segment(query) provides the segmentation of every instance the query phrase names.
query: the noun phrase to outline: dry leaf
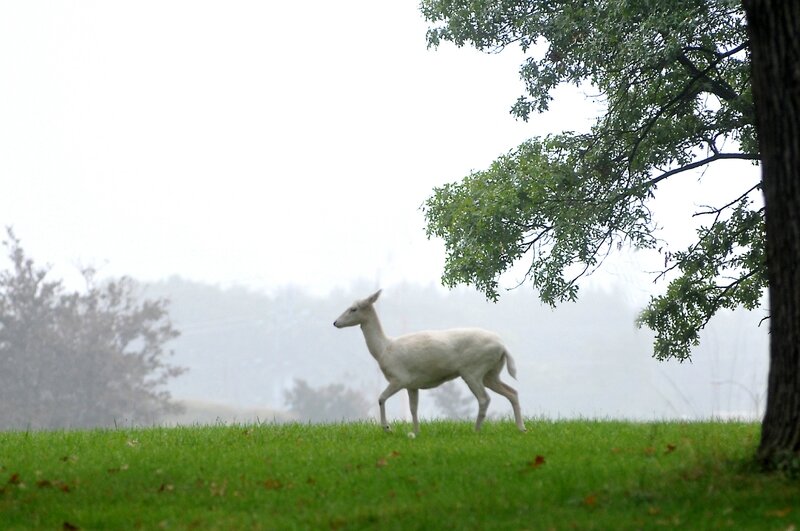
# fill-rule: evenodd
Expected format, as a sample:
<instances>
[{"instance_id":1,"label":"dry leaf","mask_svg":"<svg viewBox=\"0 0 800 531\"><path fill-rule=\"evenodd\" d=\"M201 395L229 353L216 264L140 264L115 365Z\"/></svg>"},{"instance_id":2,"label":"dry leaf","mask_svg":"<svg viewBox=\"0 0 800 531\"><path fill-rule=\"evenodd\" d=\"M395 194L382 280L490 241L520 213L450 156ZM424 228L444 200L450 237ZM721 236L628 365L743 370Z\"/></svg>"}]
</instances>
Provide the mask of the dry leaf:
<instances>
[{"instance_id":1,"label":"dry leaf","mask_svg":"<svg viewBox=\"0 0 800 531\"><path fill-rule=\"evenodd\" d=\"M283 485L281 481L276 479L267 479L264 483L264 487L268 490L277 490L283 487Z\"/></svg>"},{"instance_id":2,"label":"dry leaf","mask_svg":"<svg viewBox=\"0 0 800 531\"><path fill-rule=\"evenodd\" d=\"M786 507L782 509L771 510L773 511L767 511L766 515L772 517L782 518L787 516L791 513L792 509L791 507Z\"/></svg>"},{"instance_id":3,"label":"dry leaf","mask_svg":"<svg viewBox=\"0 0 800 531\"><path fill-rule=\"evenodd\" d=\"M675 451L677 447L673 444L667 444L665 454L667 454L671 453Z\"/></svg>"},{"instance_id":4,"label":"dry leaf","mask_svg":"<svg viewBox=\"0 0 800 531\"><path fill-rule=\"evenodd\" d=\"M18 485L21 483L21 479L19 473L13 473L9 479L8 484L14 485Z\"/></svg>"},{"instance_id":5,"label":"dry leaf","mask_svg":"<svg viewBox=\"0 0 800 531\"><path fill-rule=\"evenodd\" d=\"M596 505L597 501L597 499L596 495L592 494L590 494L584 498L583 503L584 505L592 507Z\"/></svg>"},{"instance_id":6,"label":"dry leaf","mask_svg":"<svg viewBox=\"0 0 800 531\"><path fill-rule=\"evenodd\" d=\"M545 459L544 457L540 455L536 455L534 459L534 460L528 462L528 466L531 468L538 468L543 465L545 464Z\"/></svg>"},{"instance_id":7,"label":"dry leaf","mask_svg":"<svg viewBox=\"0 0 800 531\"><path fill-rule=\"evenodd\" d=\"M227 480L225 480L220 486L216 482L212 482L209 486L211 496L216 497L224 497L226 492L227 484Z\"/></svg>"}]
</instances>

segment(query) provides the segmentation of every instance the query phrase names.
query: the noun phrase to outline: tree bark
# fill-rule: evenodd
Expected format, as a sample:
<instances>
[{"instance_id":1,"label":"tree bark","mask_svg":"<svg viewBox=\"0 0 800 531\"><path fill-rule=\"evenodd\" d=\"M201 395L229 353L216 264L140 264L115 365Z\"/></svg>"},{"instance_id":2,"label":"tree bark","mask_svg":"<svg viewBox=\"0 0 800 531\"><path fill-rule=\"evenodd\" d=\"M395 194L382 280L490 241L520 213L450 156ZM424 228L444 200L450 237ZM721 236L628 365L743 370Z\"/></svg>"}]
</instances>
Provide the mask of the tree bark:
<instances>
[{"instance_id":1,"label":"tree bark","mask_svg":"<svg viewBox=\"0 0 800 531\"><path fill-rule=\"evenodd\" d=\"M767 265L769 286L770 324L770 365L766 409L757 457L768 468L786 466L800 458L800 0L744 0L750 39L753 96L755 104L757 133L762 161L762 180L765 203Z\"/></svg>"}]
</instances>

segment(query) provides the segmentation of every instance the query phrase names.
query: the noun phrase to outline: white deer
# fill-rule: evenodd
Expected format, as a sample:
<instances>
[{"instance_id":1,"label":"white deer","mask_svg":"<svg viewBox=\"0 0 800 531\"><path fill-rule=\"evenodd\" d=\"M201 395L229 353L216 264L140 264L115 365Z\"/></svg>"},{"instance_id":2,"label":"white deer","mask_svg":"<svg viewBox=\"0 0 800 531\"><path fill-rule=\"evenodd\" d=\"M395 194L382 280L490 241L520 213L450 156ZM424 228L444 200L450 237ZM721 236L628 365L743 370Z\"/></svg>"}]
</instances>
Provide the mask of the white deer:
<instances>
[{"instance_id":1,"label":"white deer","mask_svg":"<svg viewBox=\"0 0 800 531\"><path fill-rule=\"evenodd\" d=\"M461 377L477 399L479 407L475 430L480 431L490 400L486 387L507 398L512 406L517 427L522 431L526 431L519 404L517 391L500 380L500 373L506 363L510 375L516 379L516 368L513 358L496 334L480 329L456 329L418 332L394 338L386 336L382 328L374 305L380 294L380 290L365 299L356 301L332 324L338 328L360 325L369 351L376 360L389 383L379 398L381 425L386 432L390 431L385 412L385 403L387 399L402 389L407 389L413 425L414 434L420 433L417 412L419 390L432 388L457 377Z\"/></svg>"}]
</instances>

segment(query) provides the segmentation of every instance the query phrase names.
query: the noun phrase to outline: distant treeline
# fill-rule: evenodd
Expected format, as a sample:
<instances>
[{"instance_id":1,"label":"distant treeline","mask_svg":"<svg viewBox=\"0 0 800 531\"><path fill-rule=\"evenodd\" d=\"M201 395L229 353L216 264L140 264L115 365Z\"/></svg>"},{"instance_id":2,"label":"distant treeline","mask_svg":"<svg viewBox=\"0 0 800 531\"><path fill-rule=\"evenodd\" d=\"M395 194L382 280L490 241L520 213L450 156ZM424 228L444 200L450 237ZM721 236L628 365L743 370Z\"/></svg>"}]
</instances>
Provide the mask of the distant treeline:
<instances>
[{"instance_id":1,"label":"distant treeline","mask_svg":"<svg viewBox=\"0 0 800 531\"><path fill-rule=\"evenodd\" d=\"M466 288L447 292L435 286L400 285L387 287L377 307L388 335L398 335L416 330L476 325L502 334L517 360L520 395L524 414L553 417L700 418L715 416L756 416L763 405L767 360L767 329L757 327L761 316L753 312L739 311L720 314L708 325L691 363L661 362L652 359L652 333L634 327L637 309L618 291L582 291L580 301L553 309L540 303L532 291L522 288L505 293L496 305ZM169 298L169 315L181 335L171 343L175 364L190 369L168 385L175 398L287 411L299 379L311 390L337 388L362 395L372 409L385 383L376 364L367 352L359 329L336 330L331 322L355 299L366 295L377 286L365 283L321 297L291 287L268 294L240 287L221 288L175 277L147 286L147 296ZM437 396L422 392L419 408L423 416L453 415ZM405 396L399 395L390 401L390 414L405 415ZM447 390L454 402L467 393L465 387ZM506 414L504 401L494 400L490 411Z\"/></svg>"}]
</instances>

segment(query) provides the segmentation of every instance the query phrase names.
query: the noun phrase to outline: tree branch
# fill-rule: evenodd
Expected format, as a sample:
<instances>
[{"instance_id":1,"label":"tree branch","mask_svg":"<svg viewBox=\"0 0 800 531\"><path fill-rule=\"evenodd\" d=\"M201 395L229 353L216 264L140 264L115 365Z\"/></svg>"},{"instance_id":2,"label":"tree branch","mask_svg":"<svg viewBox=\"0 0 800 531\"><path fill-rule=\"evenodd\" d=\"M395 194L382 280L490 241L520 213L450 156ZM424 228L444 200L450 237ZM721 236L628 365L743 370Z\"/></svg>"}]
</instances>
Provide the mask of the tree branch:
<instances>
[{"instance_id":1,"label":"tree branch","mask_svg":"<svg viewBox=\"0 0 800 531\"><path fill-rule=\"evenodd\" d=\"M712 207L708 205L702 205L710 210L697 212L692 215L692 217L697 217L703 215L707 215L716 214L718 219L720 213L724 210L732 206L742 200L752 192L761 188L761 183L759 182L735 199L721 207L717 208Z\"/></svg>"},{"instance_id":2,"label":"tree branch","mask_svg":"<svg viewBox=\"0 0 800 531\"><path fill-rule=\"evenodd\" d=\"M691 78L684 88L668 102L658 109L654 116L641 128L642 132L634 144L628 157L628 171L630 171L635 156L641 143L655 125L659 118L669 110L677 103L693 96L693 90L702 90L702 87L696 87L697 83L702 80L708 83L712 93L727 101L736 99L740 95L729 85L721 81L711 79L708 75L719 63L723 59L740 51L747 48L749 41L746 42L722 54L715 53L718 60L712 62L702 70L698 69L683 52L677 58L678 62L684 65L690 72Z\"/></svg>"},{"instance_id":3,"label":"tree branch","mask_svg":"<svg viewBox=\"0 0 800 531\"><path fill-rule=\"evenodd\" d=\"M709 66L702 71L693 63L685 53L681 53L677 58L678 62L686 68L693 77L693 81L702 80L706 83L711 92L721 99L728 101L734 100L740 96L728 83L718 79L713 79L707 74L716 67L720 59L711 63Z\"/></svg>"},{"instance_id":4,"label":"tree branch","mask_svg":"<svg viewBox=\"0 0 800 531\"><path fill-rule=\"evenodd\" d=\"M760 154L736 153L718 153L712 156L665 172L658 176L643 183L643 186L648 187L652 186L663 180L680 173L694 169L718 160L740 159L741 160L761 160Z\"/></svg>"},{"instance_id":5,"label":"tree branch","mask_svg":"<svg viewBox=\"0 0 800 531\"><path fill-rule=\"evenodd\" d=\"M726 52L722 53L717 53L718 59L723 59L729 57L738 53L748 48L750 44L750 42L748 39L738 46L731 49Z\"/></svg>"}]
</instances>

